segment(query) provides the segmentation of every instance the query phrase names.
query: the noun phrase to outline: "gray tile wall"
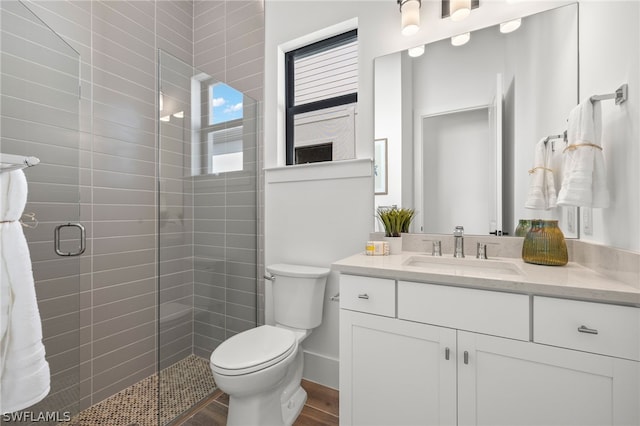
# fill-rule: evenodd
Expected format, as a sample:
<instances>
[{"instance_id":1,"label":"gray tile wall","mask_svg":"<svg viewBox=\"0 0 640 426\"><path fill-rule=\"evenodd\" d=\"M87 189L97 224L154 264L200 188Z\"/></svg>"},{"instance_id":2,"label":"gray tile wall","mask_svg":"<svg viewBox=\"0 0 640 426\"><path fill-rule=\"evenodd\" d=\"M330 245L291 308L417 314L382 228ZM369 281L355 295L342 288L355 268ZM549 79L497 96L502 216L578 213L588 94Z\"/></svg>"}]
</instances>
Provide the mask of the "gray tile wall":
<instances>
[{"instance_id":1,"label":"gray tile wall","mask_svg":"<svg viewBox=\"0 0 640 426\"><path fill-rule=\"evenodd\" d=\"M17 2L0 2L1 49L0 66L2 94L0 101L0 151L5 154L36 156L42 161L41 165L24 170L28 184L28 202L24 211L36 214L37 227L23 229L29 246L46 350L52 378L50 397L35 406L35 410L77 411L79 394L79 287L80 257L59 258L53 250L54 227L63 221L79 221L78 167L79 55L61 39L57 37L23 5ZM62 245L64 250L74 251L77 238L69 244ZM61 236L69 238L78 235L65 232ZM34 227L36 222L24 220Z\"/></svg>"},{"instance_id":2,"label":"gray tile wall","mask_svg":"<svg viewBox=\"0 0 640 426\"><path fill-rule=\"evenodd\" d=\"M157 339L157 300L180 303L189 299L190 276L194 276L197 290L211 266L208 256L217 247L208 244L210 217L190 221L192 203L200 206L216 192L215 179L194 182L193 197L175 198L179 184L190 194L190 188L171 165L182 160L184 155L167 148L165 152L156 150L156 108L157 51L158 47L261 101L264 51L263 1L118 0L110 1L54 0L29 0L25 2L81 54L81 83L79 171L64 167L68 157L64 149L50 149L48 138L65 139L64 130L32 128L41 157L50 156L59 169L60 182L79 177L81 202L80 217L88 232L88 251L78 260L57 260L50 271L36 277L44 301L45 331L51 356L55 345L78 336L70 322L79 315L80 406L84 409L156 371L157 348L165 342L166 363L188 352L181 349L192 340L211 338L206 326L218 323L214 315L195 323L196 337L189 338L190 327L178 321L164 328L160 343ZM247 327L256 300L249 293L257 273L246 258L256 255L262 260L262 237L256 248L254 225L248 225L254 213L259 221L258 236L263 237L261 210L255 213L255 208L262 205L261 196L255 197L253 176L238 176L225 181L225 215L238 218L225 231L226 247L225 284L229 294L212 306L225 313L224 322L234 333ZM183 210L183 222L178 226L167 220L158 222L156 178L167 177L169 211ZM74 207L49 202L40 217L52 222L66 221ZM33 187L34 194L66 196L48 181L51 171L41 165L41 181ZM80 300L64 277L73 261L80 263ZM34 261L47 262L46 239L35 239L32 248ZM258 145L250 156L262 171L262 131L258 131ZM156 287L158 255L162 258L162 288L159 296ZM70 368L78 359L61 356L60 369ZM61 292L51 296L45 283L58 283ZM190 249L200 245L194 264L190 263ZM158 254L158 243L164 248Z\"/></svg>"},{"instance_id":3,"label":"gray tile wall","mask_svg":"<svg viewBox=\"0 0 640 426\"><path fill-rule=\"evenodd\" d=\"M194 334L194 353L207 358L218 344L234 334L256 326L256 310L257 204L256 198L257 176L256 152L257 144L257 106L255 101L245 97L243 103L244 107L243 122L243 170L225 173L218 176L206 175L194 177L194 302L195 313Z\"/></svg>"},{"instance_id":4,"label":"gray tile wall","mask_svg":"<svg viewBox=\"0 0 640 426\"><path fill-rule=\"evenodd\" d=\"M156 290L156 261L150 254L155 252L156 202L155 182L156 172L156 92L155 87L156 61L155 2L95 1L91 3L92 43L91 47L92 131L90 182L92 196L90 217L94 231L92 235L93 265L90 274L91 303L86 307L90 338L82 342L89 347L90 357L82 360L90 364L90 375L83 377L83 397L92 396L83 406L97 402L155 372L156 352L155 320ZM137 262L122 261L127 258L136 258ZM134 315L143 321L133 322ZM97 262L103 269L96 269Z\"/></svg>"},{"instance_id":5,"label":"gray tile wall","mask_svg":"<svg viewBox=\"0 0 640 426\"><path fill-rule=\"evenodd\" d=\"M223 81L257 101L256 118L257 146L251 148L244 154L254 162L253 172L246 171L228 174L224 177L197 177L194 186L195 215L194 219L195 289L195 353L205 357L223 340L254 325L257 317L258 323L264 322L263 248L263 233L262 134L259 119L262 115L264 52L264 4L262 0L222 1L194 1L194 67L219 81ZM212 233L211 224L224 218L225 228ZM258 302L254 292L256 278L258 278ZM210 314L212 306L216 308L215 314ZM257 267L251 260L257 257Z\"/></svg>"},{"instance_id":6,"label":"gray tile wall","mask_svg":"<svg viewBox=\"0 0 640 426\"><path fill-rule=\"evenodd\" d=\"M194 285L193 262L193 186L189 171L190 167L191 149L190 129L191 117L190 110L191 96L190 89L193 67L177 57L167 53L162 49L159 53L160 86L163 98L162 117L168 117L170 121L161 121L159 135L159 179L160 209L159 213L160 269L159 285L160 291L159 358L161 370L193 352L193 289ZM183 119L172 115L181 111L184 115Z\"/></svg>"},{"instance_id":7,"label":"gray tile wall","mask_svg":"<svg viewBox=\"0 0 640 426\"><path fill-rule=\"evenodd\" d=\"M80 156L81 218L88 230L88 252L82 257L80 306L81 336L81 408L85 408L155 372L158 342L156 334L157 320L157 209L156 181L158 174L156 139L156 100L157 49L161 48L189 62L193 59L192 27L193 5L190 1L43 1L29 1L29 6L82 54L82 107ZM183 266L174 251L167 251L161 274L179 273L178 269L192 270L189 265Z\"/></svg>"}]
</instances>

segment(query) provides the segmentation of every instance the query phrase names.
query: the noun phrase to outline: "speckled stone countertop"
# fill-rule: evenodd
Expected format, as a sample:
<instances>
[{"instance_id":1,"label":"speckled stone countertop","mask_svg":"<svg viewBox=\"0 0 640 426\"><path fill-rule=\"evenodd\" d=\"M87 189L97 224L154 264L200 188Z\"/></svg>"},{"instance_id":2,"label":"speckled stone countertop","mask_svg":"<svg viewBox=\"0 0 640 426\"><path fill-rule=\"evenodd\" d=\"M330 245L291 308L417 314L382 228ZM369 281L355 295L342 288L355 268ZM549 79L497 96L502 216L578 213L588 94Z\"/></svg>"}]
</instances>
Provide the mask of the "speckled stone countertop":
<instances>
[{"instance_id":1,"label":"speckled stone countertop","mask_svg":"<svg viewBox=\"0 0 640 426\"><path fill-rule=\"evenodd\" d=\"M640 306L640 289L600 273L574 262L570 262L564 266L545 266L526 263L519 258L508 257L483 260L468 257L458 260L444 254L441 260L426 259L420 266L411 266L412 261L421 261L417 256L432 257L416 252L403 252L402 254L386 256L368 256L363 253L354 255L338 261L332 264L332 269L341 273L402 280L460 286L480 289L504 291L533 295L550 296L600 302ZM454 262L459 262L461 267L456 270ZM443 268L438 262L447 263Z\"/></svg>"}]
</instances>

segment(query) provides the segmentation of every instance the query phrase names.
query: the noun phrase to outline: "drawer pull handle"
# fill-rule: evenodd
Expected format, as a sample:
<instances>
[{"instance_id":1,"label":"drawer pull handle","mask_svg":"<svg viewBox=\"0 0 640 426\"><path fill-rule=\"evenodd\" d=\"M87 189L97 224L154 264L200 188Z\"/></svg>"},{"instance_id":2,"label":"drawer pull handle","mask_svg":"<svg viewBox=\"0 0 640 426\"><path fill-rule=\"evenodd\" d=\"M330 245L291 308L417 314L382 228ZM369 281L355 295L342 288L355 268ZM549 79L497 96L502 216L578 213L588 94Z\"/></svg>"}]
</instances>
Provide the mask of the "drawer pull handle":
<instances>
[{"instance_id":1,"label":"drawer pull handle","mask_svg":"<svg viewBox=\"0 0 640 426\"><path fill-rule=\"evenodd\" d=\"M463 358L464 364L469 364L469 353L468 351L464 351Z\"/></svg>"},{"instance_id":2,"label":"drawer pull handle","mask_svg":"<svg viewBox=\"0 0 640 426\"><path fill-rule=\"evenodd\" d=\"M448 348L445 348L445 360L449 360L450 358L450 348L446 347Z\"/></svg>"},{"instance_id":3,"label":"drawer pull handle","mask_svg":"<svg viewBox=\"0 0 640 426\"><path fill-rule=\"evenodd\" d=\"M578 328L578 332L597 335L598 334L598 330L594 329L591 329L583 325Z\"/></svg>"},{"instance_id":4,"label":"drawer pull handle","mask_svg":"<svg viewBox=\"0 0 640 426\"><path fill-rule=\"evenodd\" d=\"M364 293L366 294L359 294L358 297L359 299L363 299L368 300L369 298L368 294Z\"/></svg>"}]
</instances>

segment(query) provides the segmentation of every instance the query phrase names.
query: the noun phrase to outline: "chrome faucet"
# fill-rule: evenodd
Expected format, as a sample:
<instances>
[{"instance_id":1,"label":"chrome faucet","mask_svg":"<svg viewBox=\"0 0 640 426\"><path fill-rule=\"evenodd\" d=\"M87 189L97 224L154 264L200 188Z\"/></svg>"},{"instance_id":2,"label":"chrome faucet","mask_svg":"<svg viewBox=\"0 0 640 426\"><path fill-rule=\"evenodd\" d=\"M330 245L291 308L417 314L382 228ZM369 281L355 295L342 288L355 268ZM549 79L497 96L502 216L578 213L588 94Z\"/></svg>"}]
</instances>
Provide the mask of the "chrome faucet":
<instances>
[{"instance_id":1,"label":"chrome faucet","mask_svg":"<svg viewBox=\"0 0 640 426\"><path fill-rule=\"evenodd\" d=\"M464 230L463 226L456 226L453 233L454 239L454 251L453 256L456 258L464 258Z\"/></svg>"}]
</instances>

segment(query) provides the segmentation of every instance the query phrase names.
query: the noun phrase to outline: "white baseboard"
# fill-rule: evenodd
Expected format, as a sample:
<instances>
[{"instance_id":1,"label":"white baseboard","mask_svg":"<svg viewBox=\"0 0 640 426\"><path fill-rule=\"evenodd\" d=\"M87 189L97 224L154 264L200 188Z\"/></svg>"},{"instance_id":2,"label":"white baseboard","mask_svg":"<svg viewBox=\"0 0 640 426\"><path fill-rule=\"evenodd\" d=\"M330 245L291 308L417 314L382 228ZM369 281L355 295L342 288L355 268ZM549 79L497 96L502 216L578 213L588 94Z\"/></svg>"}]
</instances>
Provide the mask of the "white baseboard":
<instances>
[{"instance_id":1,"label":"white baseboard","mask_svg":"<svg viewBox=\"0 0 640 426\"><path fill-rule=\"evenodd\" d=\"M304 350L304 362L303 377L308 380L334 389L339 389L339 360L328 356L311 352Z\"/></svg>"}]
</instances>

